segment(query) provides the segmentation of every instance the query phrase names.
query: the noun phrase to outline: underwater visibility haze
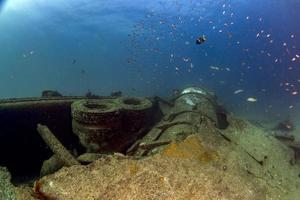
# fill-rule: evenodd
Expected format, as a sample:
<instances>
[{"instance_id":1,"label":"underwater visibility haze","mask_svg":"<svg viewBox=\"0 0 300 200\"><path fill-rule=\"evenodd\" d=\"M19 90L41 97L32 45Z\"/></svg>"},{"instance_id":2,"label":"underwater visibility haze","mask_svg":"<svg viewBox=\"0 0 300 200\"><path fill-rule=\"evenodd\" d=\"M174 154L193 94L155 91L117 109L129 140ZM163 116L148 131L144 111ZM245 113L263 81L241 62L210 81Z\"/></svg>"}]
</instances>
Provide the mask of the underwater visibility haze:
<instances>
[{"instance_id":1,"label":"underwater visibility haze","mask_svg":"<svg viewBox=\"0 0 300 200\"><path fill-rule=\"evenodd\" d=\"M300 14L300 0L0 0L0 200L55 199L63 200L102 199L170 199L241 200L298 200L300 195Z\"/></svg>"},{"instance_id":2,"label":"underwater visibility haze","mask_svg":"<svg viewBox=\"0 0 300 200\"><path fill-rule=\"evenodd\" d=\"M89 91L101 95L108 95L112 91L122 91L125 95L146 96L158 95L164 97L172 96L172 92L190 85L199 85L214 91L226 108L230 111L254 117L286 117L300 110L299 98L300 76L300 30L299 26L300 14L300 1L294 0L180 0L81 0L75 1L51 0L9 0L0 2L0 98L9 98L39 96L44 89L56 90L65 95L83 95ZM198 45L196 41L200 36L205 36L205 41Z\"/></svg>"}]
</instances>

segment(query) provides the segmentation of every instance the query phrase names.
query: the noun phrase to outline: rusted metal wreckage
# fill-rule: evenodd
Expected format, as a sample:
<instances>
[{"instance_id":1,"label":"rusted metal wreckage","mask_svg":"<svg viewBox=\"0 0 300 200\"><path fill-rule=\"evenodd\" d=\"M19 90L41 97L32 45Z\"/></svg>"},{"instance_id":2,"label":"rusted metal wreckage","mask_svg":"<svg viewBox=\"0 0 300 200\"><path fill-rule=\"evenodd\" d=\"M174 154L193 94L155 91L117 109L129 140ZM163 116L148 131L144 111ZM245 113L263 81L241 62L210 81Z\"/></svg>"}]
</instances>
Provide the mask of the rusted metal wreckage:
<instances>
[{"instance_id":1,"label":"rusted metal wreckage","mask_svg":"<svg viewBox=\"0 0 300 200\"><path fill-rule=\"evenodd\" d=\"M0 148L1 166L7 167L12 175L12 181L16 184L32 180L55 172L64 166L87 164L107 155L113 154L121 156L129 156L139 158L152 155L160 152L173 141L182 141L190 135L195 133L204 132L209 128L213 128L224 140L231 142L231 138L223 132L229 125L228 116L224 108L218 104L215 94L200 87L191 87L185 89L175 97L167 101L158 97L145 98L141 97L123 97L119 95L104 97L95 96L81 97L65 97L56 92L45 91L42 98L9 99L0 101ZM299 158L300 146L297 142L284 138L283 142L294 150L297 159ZM262 166L263 162L249 151L245 152ZM39 194L39 185L36 181L35 192Z\"/></svg>"}]
</instances>

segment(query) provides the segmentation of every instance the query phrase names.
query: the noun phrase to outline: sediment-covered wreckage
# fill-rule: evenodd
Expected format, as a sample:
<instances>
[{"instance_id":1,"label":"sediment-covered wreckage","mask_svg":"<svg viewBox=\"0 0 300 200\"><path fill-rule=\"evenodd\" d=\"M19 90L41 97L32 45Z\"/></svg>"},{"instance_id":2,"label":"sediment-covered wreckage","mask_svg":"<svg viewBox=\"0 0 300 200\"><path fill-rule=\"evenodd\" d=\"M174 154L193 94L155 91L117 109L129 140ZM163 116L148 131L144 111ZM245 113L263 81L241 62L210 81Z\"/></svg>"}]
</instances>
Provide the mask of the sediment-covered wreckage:
<instances>
[{"instance_id":1,"label":"sediment-covered wreckage","mask_svg":"<svg viewBox=\"0 0 300 200\"><path fill-rule=\"evenodd\" d=\"M217 98L213 93L198 87L185 88L177 97L167 101L157 97L150 98L134 97L101 97L93 96L89 98L78 97L48 96L40 98L5 100L0 101L0 118L1 124L0 139L0 199L10 200L15 199L27 200L34 199L80 200L85 199L166 199L241 200L296 200L300 195L299 143L292 138L274 136L265 130L226 112L217 102Z\"/></svg>"}]
</instances>

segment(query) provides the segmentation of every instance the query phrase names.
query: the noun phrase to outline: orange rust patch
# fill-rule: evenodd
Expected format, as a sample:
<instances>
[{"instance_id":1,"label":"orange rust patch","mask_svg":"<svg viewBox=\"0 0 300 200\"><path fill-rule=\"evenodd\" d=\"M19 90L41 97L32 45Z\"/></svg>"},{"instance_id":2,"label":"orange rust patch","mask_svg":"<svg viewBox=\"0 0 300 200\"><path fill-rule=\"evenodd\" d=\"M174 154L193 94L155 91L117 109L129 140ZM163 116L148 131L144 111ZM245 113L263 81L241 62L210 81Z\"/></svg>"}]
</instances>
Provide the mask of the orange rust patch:
<instances>
[{"instance_id":1,"label":"orange rust patch","mask_svg":"<svg viewBox=\"0 0 300 200\"><path fill-rule=\"evenodd\" d=\"M39 193L41 189L42 185L42 182L40 180L36 180L34 183L34 188L33 189L35 193Z\"/></svg>"},{"instance_id":2,"label":"orange rust patch","mask_svg":"<svg viewBox=\"0 0 300 200\"><path fill-rule=\"evenodd\" d=\"M188 137L183 141L178 143L174 142L169 145L163 150L162 155L164 156L178 158L183 158L195 160L206 163L211 161L216 160L219 158L219 154L217 152L207 148L203 147L200 140L199 139L196 135L193 135Z\"/></svg>"},{"instance_id":3,"label":"orange rust patch","mask_svg":"<svg viewBox=\"0 0 300 200\"><path fill-rule=\"evenodd\" d=\"M34 194L33 196L38 199L41 200L57 200L54 198L46 196L43 192L41 192L42 185L43 187L43 182L41 180L37 180L34 182L34 186L33 188Z\"/></svg>"}]
</instances>

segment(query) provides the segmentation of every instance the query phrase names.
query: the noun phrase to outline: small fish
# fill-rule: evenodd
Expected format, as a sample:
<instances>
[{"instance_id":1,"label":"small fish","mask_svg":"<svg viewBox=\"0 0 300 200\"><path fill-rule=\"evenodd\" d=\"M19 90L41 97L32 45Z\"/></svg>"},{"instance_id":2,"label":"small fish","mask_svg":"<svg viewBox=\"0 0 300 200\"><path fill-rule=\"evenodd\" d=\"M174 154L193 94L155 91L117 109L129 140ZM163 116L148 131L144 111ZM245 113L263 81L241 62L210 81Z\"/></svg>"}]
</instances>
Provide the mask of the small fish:
<instances>
[{"instance_id":1,"label":"small fish","mask_svg":"<svg viewBox=\"0 0 300 200\"><path fill-rule=\"evenodd\" d=\"M209 67L213 70L220 70L220 68L219 67L211 66Z\"/></svg>"},{"instance_id":2,"label":"small fish","mask_svg":"<svg viewBox=\"0 0 300 200\"><path fill-rule=\"evenodd\" d=\"M246 101L251 102L257 102L257 99L253 97L250 97L246 99L248 100Z\"/></svg>"},{"instance_id":3,"label":"small fish","mask_svg":"<svg viewBox=\"0 0 300 200\"><path fill-rule=\"evenodd\" d=\"M239 90L234 91L234 94L238 94L243 92L245 91L241 89L237 89Z\"/></svg>"},{"instance_id":4,"label":"small fish","mask_svg":"<svg viewBox=\"0 0 300 200\"><path fill-rule=\"evenodd\" d=\"M184 57L183 60L185 62L189 62L190 60L190 58Z\"/></svg>"},{"instance_id":5,"label":"small fish","mask_svg":"<svg viewBox=\"0 0 300 200\"><path fill-rule=\"evenodd\" d=\"M205 35L201 35L203 36L199 36L196 40L196 44L198 45L204 43L207 39Z\"/></svg>"},{"instance_id":6,"label":"small fish","mask_svg":"<svg viewBox=\"0 0 300 200\"><path fill-rule=\"evenodd\" d=\"M293 92L292 93L293 97L294 96L298 94L298 93L299 92L295 91Z\"/></svg>"}]
</instances>

